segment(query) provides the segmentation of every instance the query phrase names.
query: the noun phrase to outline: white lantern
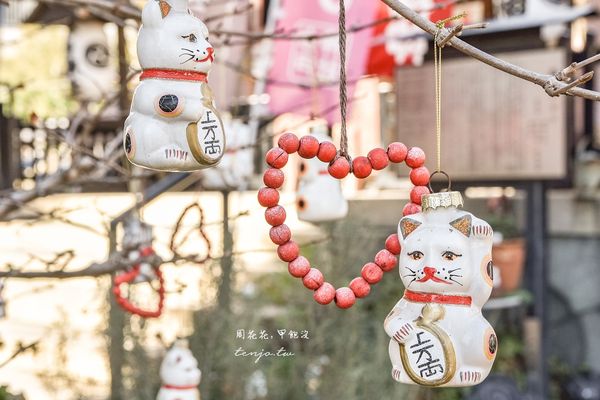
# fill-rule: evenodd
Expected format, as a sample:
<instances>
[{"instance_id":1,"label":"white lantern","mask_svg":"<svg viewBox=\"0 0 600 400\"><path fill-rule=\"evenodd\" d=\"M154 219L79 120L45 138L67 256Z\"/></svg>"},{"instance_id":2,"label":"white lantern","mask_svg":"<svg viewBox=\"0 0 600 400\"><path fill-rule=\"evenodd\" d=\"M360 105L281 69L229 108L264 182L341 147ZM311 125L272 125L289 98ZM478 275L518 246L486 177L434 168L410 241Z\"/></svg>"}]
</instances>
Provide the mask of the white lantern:
<instances>
[{"instance_id":1,"label":"white lantern","mask_svg":"<svg viewBox=\"0 0 600 400\"><path fill-rule=\"evenodd\" d=\"M404 297L398 302L386 319L384 326L390 338L389 353L393 367L391 376L399 382L429 386L471 386L482 382L489 373L498 350L498 340L492 327L482 315L481 308L490 296L493 284L493 265L491 256L493 231L486 222L461 209L462 199L459 192L444 192L422 196L422 212L405 217L400 220L398 234L401 247L399 270L405 289Z\"/></svg>"},{"instance_id":2,"label":"white lantern","mask_svg":"<svg viewBox=\"0 0 600 400\"><path fill-rule=\"evenodd\" d=\"M340 181L332 177L328 171L328 164L321 161L317 157L310 159L301 159L296 203L297 204L298 218L303 221L312 222L324 222L336 220L344 218L348 212L348 204L343 195ZM331 139L326 135L327 127L324 125L313 128L312 134L321 142Z\"/></svg>"},{"instance_id":3,"label":"white lantern","mask_svg":"<svg viewBox=\"0 0 600 400\"><path fill-rule=\"evenodd\" d=\"M138 57L143 71L140 77L141 82L136 89L130 114L125 123L124 146L128 158L132 163L142 167L164 171L193 171L217 165L225 152L225 138L223 124L214 103L212 92L207 83L207 75L214 60L214 50L209 41L209 32L204 23L190 13L187 6L187 0L150 0L143 9L142 24L138 38Z\"/></svg>"},{"instance_id":4,"label":"white lantern","mask_svg":"<svg viewBox=\"0 0 600 400\"><path fill-rule=\"evenodd\" d=\"M71 82L74 96L80 101L93 102L105 100L115 92L115 85L117 81L117 72L115 67L111 62L111 53L107 37L104 31L104 23L96 20L85 20L75 22L71 29L68 40L68 76Z\"/></svg>"},{"instance_id":5,"label":"white lantern","mask_svg":"<svg viewBox=\"0 0 600 400\"><path fill-rule=\"evenodd\" d=\"M201 379L201 372L198 368L197 361L190 350L186 340L178 340L167 353L160 367L160 374L162 385L156 400L200 400L200 394L198 389Z\"/></svg>"}]
</instances>

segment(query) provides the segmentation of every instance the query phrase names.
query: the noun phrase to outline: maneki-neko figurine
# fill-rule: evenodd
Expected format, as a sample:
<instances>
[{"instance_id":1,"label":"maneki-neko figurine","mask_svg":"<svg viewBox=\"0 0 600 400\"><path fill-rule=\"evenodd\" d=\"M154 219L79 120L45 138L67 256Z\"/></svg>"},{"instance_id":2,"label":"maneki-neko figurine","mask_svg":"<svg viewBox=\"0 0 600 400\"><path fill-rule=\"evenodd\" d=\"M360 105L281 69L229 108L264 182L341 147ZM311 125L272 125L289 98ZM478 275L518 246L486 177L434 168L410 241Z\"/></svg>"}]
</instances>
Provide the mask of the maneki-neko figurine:
<instances>
[{"instance_id":1,"label":"maneki-neko figurine","mask_svg":"<svg viewBox=\"0 0 600 400\"><path fill-rule=\"evenodd\" d=\"M209 32L204 23L194 16L188 8L187 0L149 0L142 12L142 23L137 42L138 56L142 71L139 84L135 91L130 114L125 123L124 134L124 146L127 157L133 164L150 169L165 171L192 171L206 168L216 165L225 153L225 136L222 122L214 103L213 95L207 81L208 73L214 60L214 49L209 42Z\"/></svg>"},{"instance_id":2,"label":"maneki-neko figurine","mask_svg":"<svg viewBox=\"0 0 600 400\"><path fill-rule=\"evenodd\" d=\"M190 350L187 340L177 340L173 346L167 353L161 364L160 373L162 384L161 388L157 396L157 400L200 400L200 393L198 387L200 383L202 374L198 366L198 362Z\"/></svg>"},{"instance_id":3,"label":"maneki-neko figurine","mask_svg":"<svg viewBox=\"0 0 600 400\"><path fill-rule=\"evenodd\" d=\"M493 284L493 265L491 259L492 239L493 231L488 223L461 209L462 199L459 192L441 192L422 196L422 212L404 217L399 224L398 235L401 247L399 270L405 289L404 296L396 305L385 320L384 327L390 337L389 352L392 364L392 377L399 382L433 387L444 386L460 387L478 384L486 378L490 371L498 349L498 342L494 331L480 310L490 296Z\"/></svg>"}]
</instances>

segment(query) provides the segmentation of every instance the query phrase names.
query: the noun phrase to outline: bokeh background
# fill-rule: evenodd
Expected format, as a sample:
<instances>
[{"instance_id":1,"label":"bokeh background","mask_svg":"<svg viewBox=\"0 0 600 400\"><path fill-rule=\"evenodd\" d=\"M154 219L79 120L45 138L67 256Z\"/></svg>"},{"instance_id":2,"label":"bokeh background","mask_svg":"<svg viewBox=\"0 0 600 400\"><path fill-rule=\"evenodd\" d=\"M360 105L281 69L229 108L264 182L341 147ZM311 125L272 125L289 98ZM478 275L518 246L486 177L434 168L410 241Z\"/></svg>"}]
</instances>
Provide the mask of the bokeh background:
<instances>
[{"instance_id":1,"label":"bokeh background","mask_svg":"<svg viewBox=\"0 0 600 400\"><path fill-rule=\"evenodd\" d=\"M112 0L0 0L0 399L154 399L161 383L157 372L163 355L176 338L187 338L203 372L202 399L256 400L261 399L600 399L600 271L600 111L597 104L572 97L552 98L536 86L487 67L448 48L444 49L444 127L442 163L465 198L465 208L489 222L495 230L495 290L484 312L499 334L500 348L492 376L476 389L425 389L397 384L392 380L383 320L404 291L396 270L390 273L350 310L319 306L298 279L292 278L271 243L255 191L262 186L265 154L283 132L325 131L339 144L339 94L338 2L333 0L190 1L190 9L208 24L217 58L209 80L226 123L231 152L216 176L206 172L173 174L142 170L127 163L122 148L122 127L140 71L135 46L142 1ZM433 46L430 38L379 2L347 1L348 36L349 146L352 156L398 141L425 149L429 170L435 169ZM486 28L466 31L462 39L514 63L542 73L555 73L598 52L596 4L584 1L504 0L431 1L413 0L405 3L433 21L466 12L465 23L489 22ZM360 182L350 177L341 184L350 207L346 219L312 224L297 219L296 198L301 161L290 156L281 201L288 211L287 222L303 252L337 288L348 283L395 232L411 188L407 167L393 166ZM151 244L161 258L167 293L162 318L146 320L124 313L112 298L111 275L127 268L128 241L145 240L139 222L152 232ZM130 287L129 297L148 308L158 301L150 285ZM249 353L285 349L287 357L235 356L240 348ZM96 276L88 267L109 271ZM596 78L585 85L593 90ZM592 63L583 72L596 70Z\"/></svg>"}]
</instances>

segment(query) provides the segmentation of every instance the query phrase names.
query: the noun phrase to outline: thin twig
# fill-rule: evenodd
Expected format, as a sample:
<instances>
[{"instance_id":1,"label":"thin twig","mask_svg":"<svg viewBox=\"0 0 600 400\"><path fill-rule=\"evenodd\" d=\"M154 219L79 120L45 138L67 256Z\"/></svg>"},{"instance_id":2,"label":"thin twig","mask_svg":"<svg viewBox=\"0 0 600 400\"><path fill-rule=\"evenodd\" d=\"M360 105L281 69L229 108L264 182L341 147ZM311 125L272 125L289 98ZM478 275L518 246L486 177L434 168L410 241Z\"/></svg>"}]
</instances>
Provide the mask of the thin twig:
<instances>
[{"instance_id":1,"label":"thin twig","mask_svg":"<svg viewBox=\"0 0 600 400\"><path fill-rule=\"evenodd\" d=\"M559 80L553 75L549 75L531 71L495 57L471 45L456 37L454 37L447 43L457 50L488 65L514 76L536 84L540 86L551 96L568 86L569 84ZM407 19L426 32L434 36L438 33L438 27L432 22L422 16L398 0L381 0L399 14ZM569 87L563 94L580 97L590 100L600 101L600 93L594 91L576 87Z\"/></svg>"},{"instance_id":2,"label":"thin twig","mask_svg":"<svg viewBox=\"0 0 600 400\"><path fill-rule=\"evenodd\" d=\"M6 366L7 365L21 354L29 350L31 350L35 351L35 350L39 343L39 340L28 345L19 344L18 347L11 356L4 361L0 363L0 369Z\"/></svg>"}]
</instances>

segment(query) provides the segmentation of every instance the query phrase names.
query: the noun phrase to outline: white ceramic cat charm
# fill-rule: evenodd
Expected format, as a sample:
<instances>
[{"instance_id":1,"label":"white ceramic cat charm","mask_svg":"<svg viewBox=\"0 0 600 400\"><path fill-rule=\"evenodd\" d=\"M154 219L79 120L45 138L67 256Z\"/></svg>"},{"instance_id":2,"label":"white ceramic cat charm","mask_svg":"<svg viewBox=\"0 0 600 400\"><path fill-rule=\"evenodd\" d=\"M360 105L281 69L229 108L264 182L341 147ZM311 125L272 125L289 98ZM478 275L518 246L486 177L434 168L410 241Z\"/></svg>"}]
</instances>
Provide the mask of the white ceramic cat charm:
<instances>
[{"instance_id":1,"label":"white ceramic cat charm","mask_svg":"<svg viewBox=\"0 0 600 400\"><path fill-rule=\"evenodd\" d=\"M187 0L149 0L142 12L142 24L137 41L138 57L143 71L140 77L140 82L135 92L130 114L125 123L124 147L127 157L132 163L142 167L164 171L192 171L206 168L217 164L225 152L225 136L222 122L215 107L211 90L207 83L207 75L214 59L214 50L208 41L208 30L204 23L190 13L188 9Z\"/></svg>"},{"instance_id":2,"label":"white ceramic cat charm","mask_svg":"<svg viewBox=\"0 0 600 400\"><path fill-rule=\"evenodd\" d=\"M405 289L404 297L397 303L384 322L385 330L390 337L389 352L392 364L392 377L399 382L429 386L470 386L482 382L489 373L498 349L498 342L494 330L482 315L481 308L490 296L493 284L493 265L491 261L492 229L486 222L461 209L462 199L459 192L445 192L422 196L423 212L402 218L398 231L401 247L399 270Z\"/></svg>"},{"instance_id":3,"label":"white ceramic cat charm","mask_svg":"<svg viewBox=\"0 0 600 400\"><path fill-rule=\"evenodd\" d=\"M201 372L197 366L197 362L189 348L187 341L179 339L167 353L160 367L160 376L162 381L162 385L156 400L200 400L200 394L198 389L201 379Z\"/></svg>"},{"instance_id":4,"label":"white ceramic cat charm","mask_svg":"<svg viewBox=\"0 0 600 400\"><path fill-rule=\"evenodd\" d=\"M348 204L343 195L340 181L332 177L328 171L328 164L321 161L317 157L310 159L302 159L299 167L300 169L296 202L298 214L298 218L303 221L312 222L323 222L336 220L344 218L347 214L348 210ZM315 128L312 133L320 142L330 140L323 129Z\"/></svg>"}]
</instances>

